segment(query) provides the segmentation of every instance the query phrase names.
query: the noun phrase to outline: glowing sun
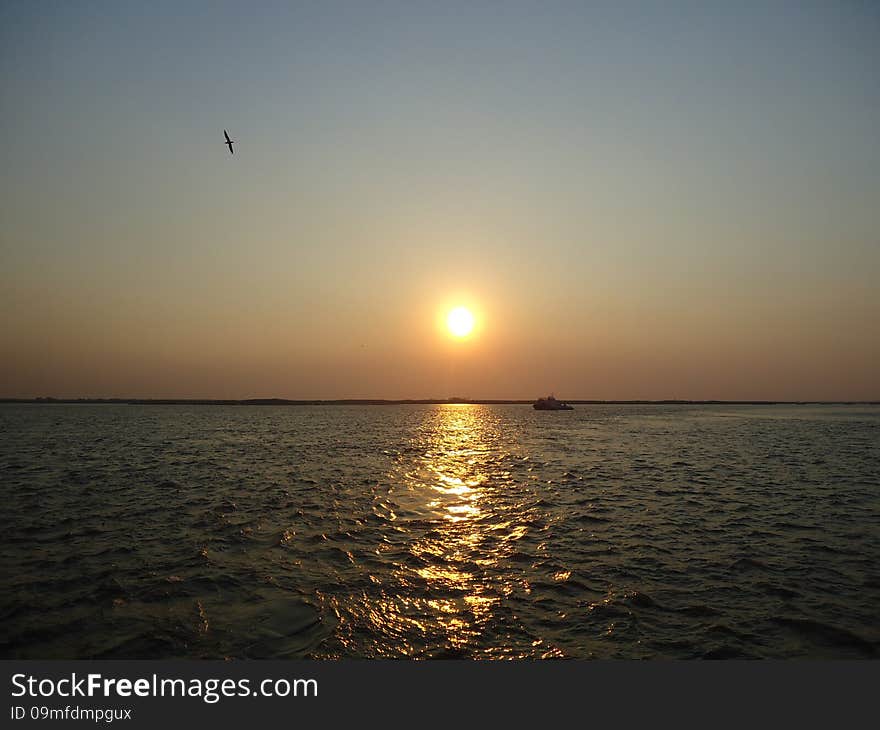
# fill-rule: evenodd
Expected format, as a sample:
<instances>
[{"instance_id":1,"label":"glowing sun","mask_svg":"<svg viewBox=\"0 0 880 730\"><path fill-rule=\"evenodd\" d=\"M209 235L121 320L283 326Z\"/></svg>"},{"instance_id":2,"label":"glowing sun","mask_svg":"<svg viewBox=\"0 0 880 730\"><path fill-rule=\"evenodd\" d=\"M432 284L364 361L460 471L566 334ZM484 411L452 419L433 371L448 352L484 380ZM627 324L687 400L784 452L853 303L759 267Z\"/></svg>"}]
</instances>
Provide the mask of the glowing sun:
<instances>
[{"instance_id":1,"label":"glowing sun","mask_svg":"<svg viewBox=\"0 0 880 730\"><path fill-rule=\"evenodd\" d=\"M447 316L447 326L451 334L457 337L464 337L472 332L474 325L474 316L466 307L460 306L451 310Z\"/></svg>"}]
</instances>

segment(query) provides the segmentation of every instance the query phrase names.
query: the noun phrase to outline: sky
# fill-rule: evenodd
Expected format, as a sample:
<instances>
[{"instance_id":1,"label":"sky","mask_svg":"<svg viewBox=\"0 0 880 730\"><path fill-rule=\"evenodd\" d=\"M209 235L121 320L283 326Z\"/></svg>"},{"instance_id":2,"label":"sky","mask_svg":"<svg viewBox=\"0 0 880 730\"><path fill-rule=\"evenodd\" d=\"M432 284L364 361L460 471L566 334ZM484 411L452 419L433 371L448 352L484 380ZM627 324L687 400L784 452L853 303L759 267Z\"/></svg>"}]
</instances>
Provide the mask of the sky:
<instances>
[{"instance_id":1,"label":"sky","mask_svg":"<svg viewBox=\"0 0 880 730\"><path fill-rule=\"evenodd\" d=\"M551 392L568 399L880 400L880 8L873 2L410 2L345 3L3 2L0 13L0 397L337 398L532 398ZM443 314L457 305L471 308L475 332L459 340L442 327ZM224 128L236 142L234 156L224 147Z\"/></svg>"}]
</instances>

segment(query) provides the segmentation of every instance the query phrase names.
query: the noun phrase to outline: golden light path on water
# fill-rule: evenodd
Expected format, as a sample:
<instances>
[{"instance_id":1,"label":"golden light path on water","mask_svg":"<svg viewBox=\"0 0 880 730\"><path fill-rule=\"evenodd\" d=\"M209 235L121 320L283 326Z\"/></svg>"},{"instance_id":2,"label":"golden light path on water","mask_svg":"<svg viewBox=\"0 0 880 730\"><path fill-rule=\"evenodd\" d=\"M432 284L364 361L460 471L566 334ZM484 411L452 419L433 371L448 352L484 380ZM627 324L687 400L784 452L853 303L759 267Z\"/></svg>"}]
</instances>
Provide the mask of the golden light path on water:
<instances>
[{"instance_id":1,"label":"golden light path on water","mask_svg":"<svg viewBox=\"0 0 880 730\"><path fill-rule=\"evenodd\" d=\"M417 488L427 487L435 493L426 492L428 509L440 512L446 524L439 541L428 540L413 545L412 553L439 562L415 571L430 584L438 584L445 592L458 590L463 594L464 610L452 600L430 600L429 604L441 623L445 623L450 644L457 647L466 644L473 634L473 626L484 622L499 599L485 596L479 578L475 573L454 567L467 561L467 555L479 549L482 538L480 533L481 503L487 497L482 488L489 476L482 467L481 456L485 453L486 445L481 439L486 425L471 408L464 407L441 408L441 427L436 434L434 449L425 453L423 467L434 479L426 483L417 474L411 475ZM479 565L493 565L498 559L489 552L486 557L474 560ZM463 611L472 614L465 621L459 616Z\"/></svg>"},{"instance_id":2,"label":"golden light path on water","mask_svg":"<svg viewBox=\"0 0 880 730\"><path fill-rule=\"evenodd\" d=\"M473 656L483 629L505 623L496 615L504 598L514 590L529 593L529 585L505 564L535 522L534 507L521 498L512 499L509 490L515 480L507 467L514 456L507 451L506 436L488 410L472 405L449 405L430 410L400 464L401 470L387 475L400 484L393 494L396 507L394 527L397 532L377 552L394 561L394 586L383 585L381 596L363 597L366 604L359 619L369 621L371 633L397 639L396 645L388 647L390 655ZM373 646L383 654L381 641Z\"/></svg>"},{"instance_id":3,"label":"golden light path on water","mask_svg":"<svg viewBox=\"0 0 880 730\"><path fill-rule=\"evenodd\" d=\"M476 571L468 569L468 563L483 567L495 566L499 557L496 549L482 552L483 557L472 557L475 552L479 554L489 532L508 526L491 525L484 519L488 513L486 484L491 477L486 462L497 436L477 409L466 406L450 406L438 410L420 468L407 474L408 482L426 501L426 508L443 518L435 530L441 534L413 543L411 553L430 561L427 566L416 570L417 574L442 593L460 593L460 599L429 600L428 604L435 612L435 620L445 626L450 646L460 648L467 644L475 635L475 628L485 622L500 599L486 594L487 586Z\"/></svg>"}]
</instances>

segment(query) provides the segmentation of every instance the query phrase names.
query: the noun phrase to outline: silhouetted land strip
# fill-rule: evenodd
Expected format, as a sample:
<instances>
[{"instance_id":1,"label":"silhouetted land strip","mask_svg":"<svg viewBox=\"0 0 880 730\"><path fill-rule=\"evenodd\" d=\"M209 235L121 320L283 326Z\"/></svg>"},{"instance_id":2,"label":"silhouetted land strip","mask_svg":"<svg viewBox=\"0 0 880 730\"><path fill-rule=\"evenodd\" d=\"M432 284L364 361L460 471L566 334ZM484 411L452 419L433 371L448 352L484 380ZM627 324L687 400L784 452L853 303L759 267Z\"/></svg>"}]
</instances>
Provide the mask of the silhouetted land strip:
<instances>
[{"instance_id":1,"label":"silhouetted land strip","mask_svg":"<svg viewBox=\"0 0 880 730\"><path fill-rule=\"evenodd\" d=\"M283 406L362 405L398 405L469 404L489 405L532 404L534 400L449 398L443 399L369 399L293 400L276 398L260 399L146 399L124 398L65 398L39 397L35 398L0 398L0 403L39 404L105 404L128 405L196 405ZM880 405L880 401L780 401L758 400L602 400L589 399L585 400L566 399L566 403L586 405L651 405L818 405Z\"/></svg>"}]
</instances>

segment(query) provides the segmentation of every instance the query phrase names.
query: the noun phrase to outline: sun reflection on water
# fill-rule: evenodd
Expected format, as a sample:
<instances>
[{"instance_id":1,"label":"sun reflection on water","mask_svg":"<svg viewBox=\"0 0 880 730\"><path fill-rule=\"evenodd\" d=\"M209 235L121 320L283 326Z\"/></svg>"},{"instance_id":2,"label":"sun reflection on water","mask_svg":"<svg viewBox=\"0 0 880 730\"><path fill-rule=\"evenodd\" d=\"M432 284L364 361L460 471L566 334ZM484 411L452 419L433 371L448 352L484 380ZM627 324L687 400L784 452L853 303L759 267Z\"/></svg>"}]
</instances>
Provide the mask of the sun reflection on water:
<instances>
[{"instance_id":1,"label":"sun reflection on water","mask_svg":"<svg viewBox=\"0 0 880 730\"><path fill-rule=\"evenodd\" d=\"M512 606L529 598L531 588L524 576L540 547L549 519L530 484L530 464L519 452L515 437L492 409L476 405L450 405L422 410L390 464L385 491L378 494L371 513L380 538L374 552L360 567L360 575L349 575L349 581L363 585L363 590L330 601L339 624L335 633L346 655L434 657L514 657L546 655L549 646L524 627ZM364 571L370 580L364 585Z\"/></svg>"},{"instance_id":2,"label":"sun reflection on water","mask_svg":"<svg viewBox=\"0 0 880 730\"><path fill-rule=\"evenodd\" d=\"M485 625L489 623L503 596L513 590L501 571L492 570L509 550L506 544L525 535L528 529L520 522L521 515L512 515L497 502L497 491L511 480L500 456L502 436L487 410L477 406L440 406L429 412L413 444L417 456L406 471L405 481L410 511L431 515L430 529L418 535L408 546L408 554L418 562L416 566L398 564L398 574L402 584L421 588L426 596L422 606L438 643L451 650L466 650Z\"/></svg>"}]
</instances>

